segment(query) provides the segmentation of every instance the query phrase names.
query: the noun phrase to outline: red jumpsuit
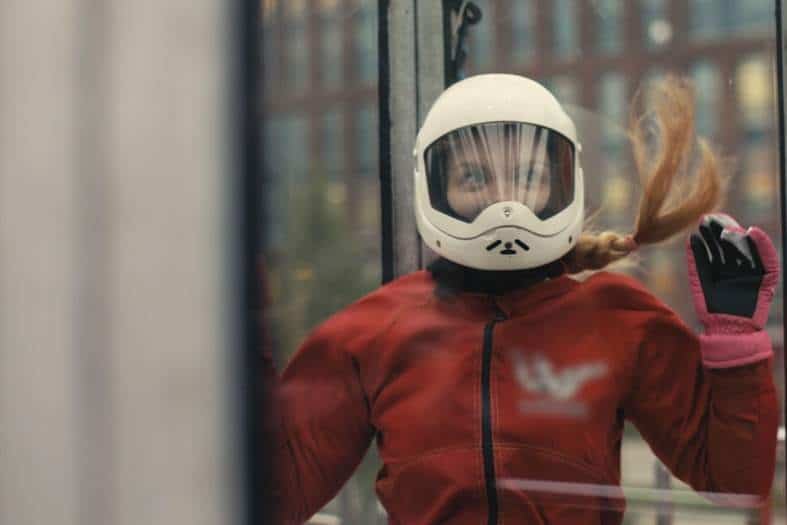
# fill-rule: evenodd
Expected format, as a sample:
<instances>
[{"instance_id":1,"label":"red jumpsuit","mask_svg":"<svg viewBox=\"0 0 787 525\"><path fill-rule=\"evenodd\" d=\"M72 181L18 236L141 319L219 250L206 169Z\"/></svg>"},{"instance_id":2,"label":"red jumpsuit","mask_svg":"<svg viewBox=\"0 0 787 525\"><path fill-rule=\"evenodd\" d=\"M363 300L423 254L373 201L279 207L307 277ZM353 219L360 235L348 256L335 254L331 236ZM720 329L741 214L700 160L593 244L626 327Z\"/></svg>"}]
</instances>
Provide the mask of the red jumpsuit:
<instances>
[{"instance_id":1,"label":"red jumpsuit","mask_svg":"<svg viewBox=\"0 0 787 525\"><path fill-rule=\"evenodd\" d=\"M602 271L582 283L564 275L499 297L465 292L449 299L434 296L435 283L428 272L420 271L393 281L332 316L310 335L278 379L269 360L268 372L276 390L276 524L301 524L333 498L361 461L372 439L376 439L383 464L376 481L376 491L393 524L409 525L618 524L622 522L624 502L608 492L577 494L576 487L617 487L620 482L620 453L624 419L633 422L659 458L678 477L699 491L768 495L774 471L778 410L770 360L734 368L708 370L702 366L698 338L675 314L632 278Z\"/></svg>"}]
</instances>

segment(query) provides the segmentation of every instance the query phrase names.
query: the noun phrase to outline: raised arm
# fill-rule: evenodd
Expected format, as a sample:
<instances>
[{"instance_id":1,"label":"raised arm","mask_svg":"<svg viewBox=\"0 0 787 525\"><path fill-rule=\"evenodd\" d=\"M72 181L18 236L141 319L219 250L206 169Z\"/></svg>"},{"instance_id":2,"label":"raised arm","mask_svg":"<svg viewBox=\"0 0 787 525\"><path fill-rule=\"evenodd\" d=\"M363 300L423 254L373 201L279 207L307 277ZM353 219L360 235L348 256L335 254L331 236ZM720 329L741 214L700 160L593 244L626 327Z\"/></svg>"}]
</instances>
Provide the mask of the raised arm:
<instances>
[{"instance_id":1,"label":"raised arm","mask_svg":"<svg viewBox=\"0 0 787 525\"><path fill-rule=\"evenodd\" d=\"M692 235L687 252L691 290L698 316L706 330L698 338L671 312L657 312L645 323L637 368L638 380L626 408L627 413L659 457L675 474L697 490L754 495L767 498L773 477L778 419L778 404L771 371L772 344L764 330L772 295L779 276L776 252L766 234L757 228L744 229L728 216L710 215L701 220L700 235Z\"/></svg>"},{"instance_id":2,"label":"raised arm","mask_svg":"<svg viewBox=\"0 0 787 525\"><path fill-rule=\"evenodd\" d=\"M702 363L699 338L673 314L659 314L648 321L637 364L635 387L624 408L626 415L634 424L659 458L675 475L698 491L756 495L764 498L769 492L774 471L778 408L769 359L730 368L709 368Z\"/></svg>"}]
</instances>

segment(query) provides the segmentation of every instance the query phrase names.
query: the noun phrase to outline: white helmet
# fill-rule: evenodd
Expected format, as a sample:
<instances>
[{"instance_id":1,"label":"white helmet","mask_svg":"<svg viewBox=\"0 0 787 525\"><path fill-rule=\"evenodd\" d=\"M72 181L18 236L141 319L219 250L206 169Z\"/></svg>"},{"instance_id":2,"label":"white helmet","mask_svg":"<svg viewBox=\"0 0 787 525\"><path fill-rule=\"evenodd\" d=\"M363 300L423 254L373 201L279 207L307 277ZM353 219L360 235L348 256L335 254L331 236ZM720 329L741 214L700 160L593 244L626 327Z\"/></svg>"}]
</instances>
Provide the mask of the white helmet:
<instances>
[{"instance_id":1,"label":"white helmet","mask_svg":"<svg viewBox=\"0 0 787 525\"><path fill-rule=\"evenodd\" d=\"M584 187L575 126L553 95L537 82L521 76L504 74L486 74L468 78L449 87L435 102L417 136L415 147L415 207L418 230L425 243L441 256L464 266L484 270L517 270L537 267L558 260L574 246L581 231L584 213Z\"/></svg>"}]
</instances>

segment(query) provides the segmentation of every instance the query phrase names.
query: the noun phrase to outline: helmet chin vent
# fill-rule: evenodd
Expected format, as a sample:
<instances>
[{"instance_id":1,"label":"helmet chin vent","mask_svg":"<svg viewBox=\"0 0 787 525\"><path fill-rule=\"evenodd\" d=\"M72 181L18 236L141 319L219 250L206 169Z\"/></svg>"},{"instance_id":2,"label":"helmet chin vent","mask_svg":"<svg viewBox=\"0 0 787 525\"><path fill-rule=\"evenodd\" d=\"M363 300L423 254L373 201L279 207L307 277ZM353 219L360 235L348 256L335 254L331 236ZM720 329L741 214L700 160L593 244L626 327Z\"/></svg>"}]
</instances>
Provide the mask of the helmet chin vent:
<instances>
[{"instance_id":1,"label":"helmet chin vent","mask_svg":"<svg viewBox=\"0 0 787 525\"><path fill-rule=\"evenodd\" d=\"M513 249L513 243L511 242L505 242L504 249L499 253L506 255L513 255L517 254L517 251ZM491 251L504 243L500 240L497 240L486 246L486 251ZM520 240L516 239L514 242L515 244L525 251L529 251L529 246Z\"/></svg>"}]
</instances>

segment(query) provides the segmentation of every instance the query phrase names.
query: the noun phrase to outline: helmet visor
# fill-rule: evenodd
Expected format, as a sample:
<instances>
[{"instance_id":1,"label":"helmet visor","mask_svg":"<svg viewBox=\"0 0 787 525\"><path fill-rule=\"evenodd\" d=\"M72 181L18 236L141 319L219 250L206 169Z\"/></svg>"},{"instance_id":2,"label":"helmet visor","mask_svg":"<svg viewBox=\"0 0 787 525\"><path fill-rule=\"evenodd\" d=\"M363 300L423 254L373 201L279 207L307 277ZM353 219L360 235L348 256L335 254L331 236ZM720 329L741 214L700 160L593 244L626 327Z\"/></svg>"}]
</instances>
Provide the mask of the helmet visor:
<instances>
[{"instance_id":1,"label":"helmet visor","mask_svg":"<svg viewBox=\"0 0 787 525\"><path fill-rule=\"evenodd\" d=\"M570 205L574 196L574 148L570 140L555 131L540 126L516 122L496 122L468 126L448 133L431 144L425 151L425 164L431 204L434 209L467 223L472 223L488 206L505 201L515 201L524 204L542 221L550 218Z\"/></svg>"}]
</instances>

